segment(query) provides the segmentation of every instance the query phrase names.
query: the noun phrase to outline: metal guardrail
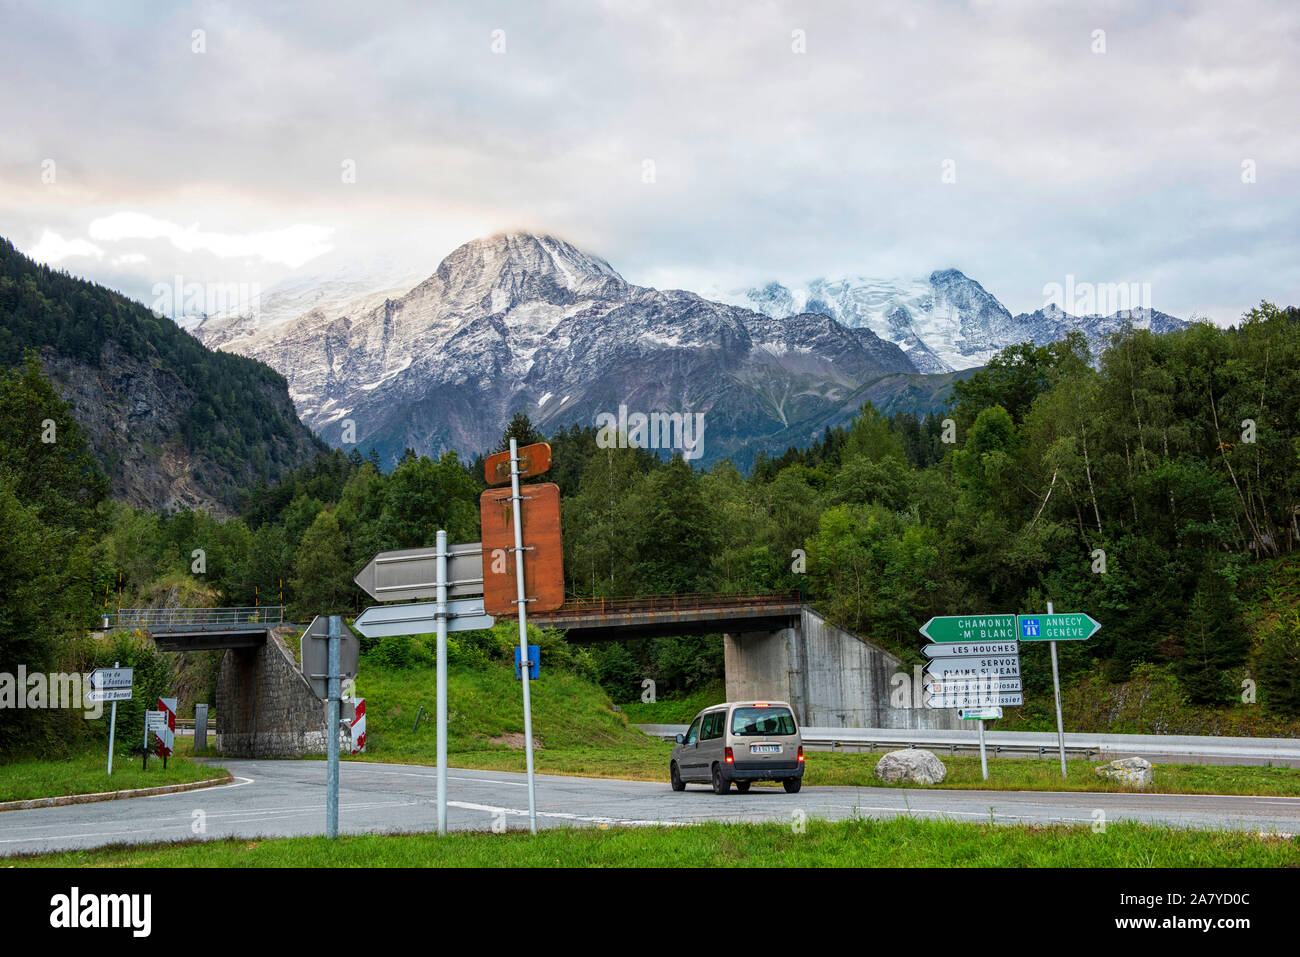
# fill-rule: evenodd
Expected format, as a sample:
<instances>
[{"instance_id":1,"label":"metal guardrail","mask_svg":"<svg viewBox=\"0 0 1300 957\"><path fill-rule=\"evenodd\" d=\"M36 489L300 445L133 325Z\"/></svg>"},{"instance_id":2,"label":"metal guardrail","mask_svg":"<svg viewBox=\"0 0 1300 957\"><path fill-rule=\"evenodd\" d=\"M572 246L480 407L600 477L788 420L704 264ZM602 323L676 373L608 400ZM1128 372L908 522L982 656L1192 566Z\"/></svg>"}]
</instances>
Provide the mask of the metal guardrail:
<instances>
[{"instance_id":1,"label":"metal guardrail","mask_svg":"<svg viewBox=\"0 0 1300 957\"><path fill-rule=\"evenodd\" d=\"M651 613L663 611L690 611L716 609L757 608L774 605L800 604L803 599L798 589L787 592L743 593L701 593L631 597L568 599L560 608L546 612L529 613L530 618L581 616L604 616L634 613Z\"/></svg>"},{"instance_id":2,"label":"metal guardrail","mask_svg":"<svg viewBox=\"0 0 1300 957\"><path fill-rule=\"evenodd\" d=\"M1172 759L1202 759L1193 763L1211 762L1300 766L1300 739L1210 736L1065 733L1066 753L1091 759L1104 756L1141 755L1159 756L1166 761ZM873 751L923 747L941 754L978 750L978 732L973 730L942 730L829 728L803 727L801 732L804 743L811 747L839 750ZM986 731L987 745L993 754L1049 757L1057 752L1057 736L1049 732L1006 732ZM687 730L687 725L638 724L645 733L668 740Z\"/></svg>"},{"instance_id":3,"label":"metal guardrail","mask_svg":"<svg viewBox=\"0 0 1300 957\"><path fill-rule=\"evenodd\" d=\"M103 628L108 629L141 629L151 632L256 630L280 625L284 620L284 605L269 605L234 608L161 608L122 609L103 617Z\"/></svg>"}]
</instances>

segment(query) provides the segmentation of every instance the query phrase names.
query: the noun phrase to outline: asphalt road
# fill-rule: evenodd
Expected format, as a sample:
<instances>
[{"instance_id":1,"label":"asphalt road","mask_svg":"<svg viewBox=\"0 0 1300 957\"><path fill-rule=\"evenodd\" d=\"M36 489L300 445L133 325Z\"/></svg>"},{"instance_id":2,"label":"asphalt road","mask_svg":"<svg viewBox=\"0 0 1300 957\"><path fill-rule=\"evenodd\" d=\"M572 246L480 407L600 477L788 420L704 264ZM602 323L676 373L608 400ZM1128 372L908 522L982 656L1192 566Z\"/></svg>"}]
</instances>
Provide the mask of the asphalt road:
<instances>
[{"instance_id":1,"label":"asphalt road","mask_svg":"<svg viewBox=\"0 0 1300 957\"><path fill-rule=\"evenodd\" d=\"M1299 798L1098 793L960 791L808 786L796 795L757 786L747 795L716 795L700 784L675 794L666 781L654 783L543 775L537 776L538 827L688 823L706 821L790 821L796 809L813 818L888 817L905 814L973 821L1093 824L1095 810L1102 810L1108 823L1127 820L1186 827L1300 833ZM0 813L0 855L193 838L298 836L324 833L325 765L322 761L229 761L224 764L236 778L234 784L170 795ZM340 830L347 833L415 832L436 830L435 768L344 761L340 776ZM527 828L527 784L523 774L450 769L448 824L451 829L489 830L496 819L512 829Z\"/></svg>"}]
</instances>

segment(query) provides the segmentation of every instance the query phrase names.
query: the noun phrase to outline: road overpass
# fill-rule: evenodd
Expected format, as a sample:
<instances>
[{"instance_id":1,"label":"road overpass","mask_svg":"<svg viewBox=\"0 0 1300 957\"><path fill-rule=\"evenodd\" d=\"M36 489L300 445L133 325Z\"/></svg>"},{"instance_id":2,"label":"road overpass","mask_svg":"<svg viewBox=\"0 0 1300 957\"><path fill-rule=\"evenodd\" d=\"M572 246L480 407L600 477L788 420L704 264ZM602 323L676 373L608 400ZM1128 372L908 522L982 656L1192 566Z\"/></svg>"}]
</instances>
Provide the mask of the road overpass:
<instances>
[{"instance_id":1,"label":"road overpass","mask_svg":"<svg viewBox=\"0 0 1300 957\"><path fill-rule=\"evenodd\" d=\"M105 618L104 628L138 630L148 633L160 649L177 652L224 651L217 676L215 710L220 722L216 738L217 749L227 757L294 757L325 752L327 742L324 705L302 673L295 655L278 632L285 623L283 605L230 608L195 608L123 609Z\"/></svg>"}]
</instances>

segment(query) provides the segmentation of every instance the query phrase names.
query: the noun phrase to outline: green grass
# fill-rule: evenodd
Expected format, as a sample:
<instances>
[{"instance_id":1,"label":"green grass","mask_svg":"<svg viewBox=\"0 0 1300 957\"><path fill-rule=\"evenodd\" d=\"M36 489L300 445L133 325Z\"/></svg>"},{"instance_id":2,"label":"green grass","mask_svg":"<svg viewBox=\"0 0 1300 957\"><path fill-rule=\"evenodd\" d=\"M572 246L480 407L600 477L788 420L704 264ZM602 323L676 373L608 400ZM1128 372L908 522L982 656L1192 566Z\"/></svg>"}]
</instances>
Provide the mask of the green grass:
<instances>
[{"instance_id":1,"label":"green grass","mask_svg":"<svg viewBox=\"0 0 1300 957\"><path fill-rule=\"evenodd\" d=\"M634 724L687 724L704 708L726 701L725 685L720 680L707 685L687 696L668 700L661 699L653 703L644 703L639 700L619 705L620 710L627 715L629 721Z\"/></svg>"},{"instance_id":2,"label":"green grass","mask_svg":"<svg viewBox=\"0 0 1300 957\"><path fill-rule=\"evenodd\" d=\"M94 867L750 867L784 866L805 867L1300 867L1300 841L1239 832L1182 830L1125 823L1113 824L1100 834L1081 826L1027 827L906 818L833 821L807 820L802 834L783 824L708 824L677 827L545 829L534 837L519 831L499 835L480 831L448 835L346 836L333 841L320 837L115 846L103 849L7 858L15 866Z\"/></svg>"},{"instance_id":3,"label":"green grass","mask_svg":"<svg viewBox=\"0 0 1300 957\"><path fill-rule=\"evenodd\" d=\"M428 666L405 669L382 670L363 667L357 694L367 700L367 758L383 762L435 757L436 670ZM641 746L650 739L629 723L625 715L613 710L610 700L598 686L575 675L552 668L542 679L530 683L534 736L544 749L597 748L615 751ZM502 752L523 755L523 751L491 739L513 734L522 736L522 691L511 667L494 664L483 668L451 667L448 673L448 749L452 752ZM418 729L413 730L419 706L425 708Z\"/></svg>"},{"instance_id":4,"label":"green grass","mask_svg":"<svg viewBox=\"0 0 1300 957\"><path fill-rule=\"evenodd\" d=\"M167 769L163 770L161 760L151 756L146 770L142 770L140 757L115 756L112 776L106 773L107 752L98 750L85 752L61 759L29 759L0 765L0 802L151 787L217 779L227 779L230 775L223 769L196 764L178 756L169 759Z\"/></svg>"}]
</instances>

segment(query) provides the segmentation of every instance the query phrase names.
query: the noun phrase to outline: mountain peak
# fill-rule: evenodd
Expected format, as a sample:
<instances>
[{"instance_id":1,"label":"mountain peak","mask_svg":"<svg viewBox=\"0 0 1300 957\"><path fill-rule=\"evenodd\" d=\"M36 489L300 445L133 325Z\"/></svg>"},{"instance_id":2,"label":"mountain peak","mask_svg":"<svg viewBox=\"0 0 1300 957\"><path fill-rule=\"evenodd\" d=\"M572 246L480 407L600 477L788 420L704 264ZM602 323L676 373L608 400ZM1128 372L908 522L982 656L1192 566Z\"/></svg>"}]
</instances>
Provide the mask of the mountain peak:
<instances>
[{"instance_id":1,"label":"mountain peak","mask_svg":"<svg viewBox=\"0 0 1300 957\"><path fill-rule=\"evenodd\" d=\"M571 292L591 293L593 286L603 286L612 281L620 286L625 285L621 277L605 260L581 250L565 240L553 235L511 231L478 238L461 245L444 259L434 275L452 289L495 289L509 292L514 299L528 287L538 292L537 283L552 285Z\"/></svg>"}]
</instances>

